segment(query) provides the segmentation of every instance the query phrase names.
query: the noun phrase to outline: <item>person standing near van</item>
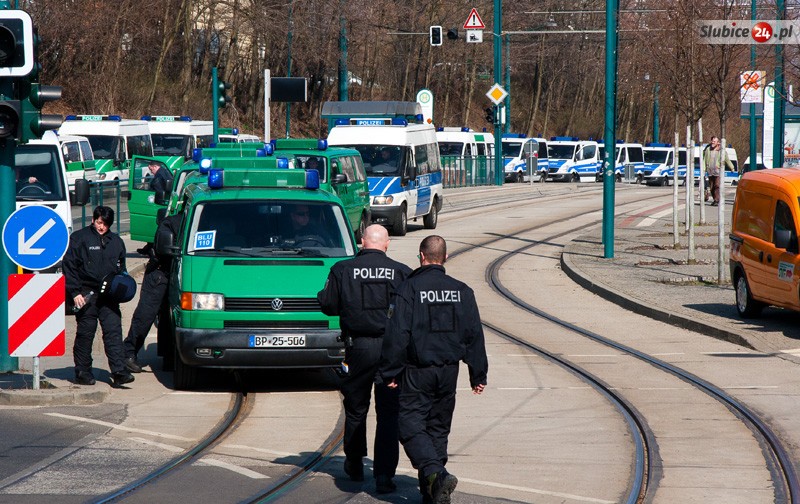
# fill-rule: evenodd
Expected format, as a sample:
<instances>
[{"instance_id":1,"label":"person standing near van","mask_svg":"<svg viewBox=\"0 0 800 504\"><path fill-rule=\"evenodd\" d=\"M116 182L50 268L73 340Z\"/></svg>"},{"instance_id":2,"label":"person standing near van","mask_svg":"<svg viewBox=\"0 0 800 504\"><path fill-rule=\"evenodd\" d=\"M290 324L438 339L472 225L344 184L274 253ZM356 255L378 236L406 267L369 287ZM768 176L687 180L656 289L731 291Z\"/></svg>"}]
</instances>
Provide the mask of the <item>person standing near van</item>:
<instances>
[{"instance_id":1,"label":"person standing near van","mask_svg":"<svg viewBox=\"0 0 800 504\"><path fill-rule=\"evenodd\" d=\"M719 137L712 136L709 147L704 151L704 162L709 179L709 187L713 200L711 204L713 206L719 205L720 200L720 185L724 176L725 167L732 171L733 165L728 157L727 150L721 147Z\"/></svg>"},{"instance_id":2,"label":"person standing near van","mask_svg":"<svg viewBox=\"0 0 800 504\"><path fill-rule=\"evenodd\" d=\"M460 360L468 365L470 385L474 394L481 394L487 382L488 362L480 316L473 291L465 284L447 275L443 266L447 257L445 240L436 234L424 238L419 247L420 267L399 287L391 307L379 367L379 378L391 388L400 387L399 432L401 441L413 467L417 469L423 502L440 504L448 501L458 482L457 478L446 471L448 439L455 407L456 390Z\"/></svg>"},{"instance_id":3,"label":"person standing near van","mask_svg":"<svg viewBox=\"0 0 800 504\"><path fill-rule=\"evenodd\" d=\"M345 362L346 374L341 385L345 415L344 448L346 457L344 469L353 481L363 481L363 457L367 455L366 421L373 386L380 358L390 299L394 291L412 272L409 267L386 256L390 241L387 230L378 224L366 227L363 238L363 248L355 258L339 262L332 267L324 288L316 295L325 315L339 316L346 349ZM378 493L389 493L397 489L393 481L399 458L399 444L397 422L399 393L383 384L375 384L376 429L373 472Z\"/></svg>"},{"instance_id":4,"label":"person standing near van","mask_svg":"<svg viewBox=\"0 0 800 504\"><path fill-rule=\"evenodd\" d=\"M105 206L98 206L93 210L92 224L73 233L62 263L67 293L75 305L77 327L73 350L75 367L75 382L82 385L94 385L96 381L92 371L92 346L99 320L102 329L104 348L108 359L114 387L133 382L135 378L125 369L122 339L121 313L119 303L110 297L100 295L101 285L108 276L126 271L126 251L123 239L109 230L114 220L114 210Z\"/></svg>"},{"instance_id":5,"label":"person standing near van","mask_svg":"<svg viewBox=\"0 0 800 504\"><path fill-rule=\"evenodd\" d=\"M150 191L158 192L168 192L172 189L173 177L170 171L164 166L154 161L151 161L148 168L152 177L149 184Z\"/></svg>"}]
</instances>

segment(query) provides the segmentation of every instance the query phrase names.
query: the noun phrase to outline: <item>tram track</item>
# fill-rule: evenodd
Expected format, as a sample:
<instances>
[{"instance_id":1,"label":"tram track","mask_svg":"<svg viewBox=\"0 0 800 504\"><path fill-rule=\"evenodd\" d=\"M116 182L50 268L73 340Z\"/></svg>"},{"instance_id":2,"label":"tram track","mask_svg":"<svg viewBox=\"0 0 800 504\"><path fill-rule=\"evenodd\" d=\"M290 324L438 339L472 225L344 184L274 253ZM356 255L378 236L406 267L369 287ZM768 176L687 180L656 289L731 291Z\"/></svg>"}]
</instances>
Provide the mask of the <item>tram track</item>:
<instances>
[{"instance_id":1,"label":"tram track","mask_svg":"<svg viewBox=\"0 0 800 504\"><path fill-rule=\"evenodd\" d=\"M766 463L770 470L776 502L798 502L800 495L797 476L790 455L777 435L756 413L732 396L713 384L679 367L567 321L532 305L515 294L500 281L499 272L510 258L522 254L543 243L551 243L588 226L584 224L523 245L503 254L486 266L485 281L492 289L519 309L543 319L566 330L633 357L677 378L708 395L723 405L750 430L759 441ZM652 473L651 462L656 451L654 436L647 425L647 421L625 397L620 395L598 378L570 360L528 341L497 325L484 321L485 326L508 340L546 357L580 375L614 403L622 414L635 441L635 468L625 502L631 503L652 501L655 488L649 478ZM478 244L467 245L449 256L453 258L495 244L505 239L517 238L526 233L544 229L552 224L571 220L573 215L541 225L530 226L511 235L507 234ZM601 221L596 221L588 225L596 225Z\"/></svg>"}]
</instances>

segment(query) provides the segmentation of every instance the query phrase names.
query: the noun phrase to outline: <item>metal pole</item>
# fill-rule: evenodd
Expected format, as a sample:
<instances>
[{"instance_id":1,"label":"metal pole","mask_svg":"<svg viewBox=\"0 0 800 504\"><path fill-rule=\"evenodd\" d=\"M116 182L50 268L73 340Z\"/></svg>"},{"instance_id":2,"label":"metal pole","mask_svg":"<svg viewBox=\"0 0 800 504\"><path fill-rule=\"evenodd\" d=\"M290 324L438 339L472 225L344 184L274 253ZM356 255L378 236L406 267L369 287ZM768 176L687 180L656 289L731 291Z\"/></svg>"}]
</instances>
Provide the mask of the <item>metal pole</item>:
<instances>
[{"instance_id":1,"label":"metal pole","mask_svg":"<svg viewBox=\"0 0 800 504\"><path fill-rule=\"evenodd\" d=\"M502 25L502 0L494 0L494 16L493 39L494 71L494 80L498 85L502 80L502 49L501 45L502 41L501 37ZM500 122L496 119L494 128L495 144L495 185L502 186L504 179L501 132L502 134L502 128Z\"/></svg>"},{"instance_id":2,"label":"metal pole","mask_svg":"<svg viewBox=\"0 0 800 504\"><path fill-rule=\"evenodd\" d=\"M213 140L215 144L218 142L219 124L219 99L218 78L217 67L212 67L212 112L213 134Z\"/></svg>"},{"instance_id":3,"label":"metal pole","mask_svg":"<svg viewBox=\"0 0 800 504\"><path fill-rule=\"evenodd\" d=\"M660 87L656 81L654 89L654 97L653 112L654 116L653 121L653 142L659 142L659 104L658 95Z\"/></svg>"},{"instance_id":4,"label":"metal pole","mask_svg":"<svg viewBox=\"0 0 800 504\"><path fill-rule=\"evenodd\" d=\"M510 81L510 75L511 71L510 64L510 44L509 35L505 34L504 40L506 52L505 69L505 89L508 93L505 99L506 116L506 120L503 126L503 131L508 134L510 127L510 102L511 104L510 96L511 92Z\"/></svg>"},{"instance_id":5,"label":"metal pole","mask_svg":"<svg viewBox=\"0 0 800 504\"><path fill-rule=\"evenodd\" d=\"M10 357L8 331L8 279L9 275L16 273L16 267L6 254L2 253L0 257L0 300L0 372L9 372L18 370L18 358ZM12 138L0 140L0 215L5 223L15 210L16 204L16 195L14 170L16 141Z\"/></svg>"},{"instance_id":6,"label":"metal pole","mask_svg":"<svg viewBox=\"0 0 800 504\"><path fill-rule=\"evenodd\" d=\"M290 0L289 4L287 44L288 46L287 76L291 78L292 56L293 23L292 19L293 7L293 2ZM291 103L286 101L286 122L285 137L290 138L290 125Z\"/></svg>"},{"instance_id":7,"label":"metal pole","mask_svg":"<svg viewBox=\"0 0 800 504\"><path fill-rule=\"evenodd\" d=\"M750 163L747 170L754 170L757 165L757 121L755 115L755 104L751 103L749 106L749 116L750 120L749 124L750 130ZM750 60L751 72L755 71L756 63L756 47L753 43L750 50ZM756 11L757 5L756 0L751 0L751 20L756 21Z\"/></svg>"},{"instance_id":8,"label":"metal pole","mask_svg":"<svg viewBox=\"0 0 800 504\"><path fill-rule=\"evenodd\" d=\"M348 87L349 83L347 65L347 51L346 22L343 14L344 10L345 0L340 0L340 23L339 46L338 83L338 101L348 101Z\"/></svg>"},{"instance_id":9,"label":"metal pole","mask_svg":"<svg viewBox=\"0 0 800 504\"><path fill-rule=\"evenodd\" d=\"M605 258L614 258L614 221L615 199L615 150L616 140L615 136L616 118L616 84L617 62L617 34L618 0L607 0L606 5L605 92L605 112L604 141L606 146L603 163L604 172L603 183L603 216L602 237Z\"/></svg>"},{"instance_id":10,"label":"metal pole","mask_svg":"<svg viewBox=\"0 0 800 504\"><path fill-rule=\"evenodd\" d=\"M784 154L784 112L785 100L783 70L783 45L779 43L775 45L775 60L776 64L775 73L775 82L774 87L775 91L774 114L773 147L773 168L778 168L783 166ZM786 19L785 12L785 5L784 0L777 0L777 17L778 21Z\"/></svg>"}]
</instances>

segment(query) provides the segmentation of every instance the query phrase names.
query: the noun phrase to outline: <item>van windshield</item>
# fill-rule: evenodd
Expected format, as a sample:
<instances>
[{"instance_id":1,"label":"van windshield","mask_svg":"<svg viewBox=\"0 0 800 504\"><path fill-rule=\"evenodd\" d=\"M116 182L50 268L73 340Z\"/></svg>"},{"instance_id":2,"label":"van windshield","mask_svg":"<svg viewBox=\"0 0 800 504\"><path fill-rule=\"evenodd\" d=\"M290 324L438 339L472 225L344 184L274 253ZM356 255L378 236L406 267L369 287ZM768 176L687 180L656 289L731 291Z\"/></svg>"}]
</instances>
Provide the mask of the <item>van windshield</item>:
<instances>
[{"instance_id":1,"label":"van windshield","mask_svg":"<svg viewBox=\"0 0 800 504\"><path fill-rule=\"evenodd\" d=\"M628 163L638 163L643 161L643 152L641 148L635 147L627 147Z\"/></svg>"},{"instance_id":2,"label":"van windshield","mask_svg":"<svg viewBox=\"0 0 800 504\"><path fill-rule=\"evenodd\" d=\"M191 155L189 148L191 136L187 135L171 134L151 134L153 145L153 152L155 156L179 156L190 157Z\"/></svg>"},{"instance_id":3,"label":"van windshield","mask_svg":"<svg viewBox=\"0 0 800 504\"><path fill-rule=\"evenodd\" d=\"M661 164L665 163L668 155L671 151L665 150L644 150L644 162L648 163L652 163Z\"/></svg>"},{"instance_id":4,"label":"van windshield","mask_svg":"<svg viewBox=\"0 0 800 504\"><path fill-rule=\"evenodd\" d=\"M502 141L502 153L503 157L519 157L521 150L522 146L522 142L510 142Z\"/></svg>"},{"instance_id":5,"label":"van windshield","mask_svg":"<svg viewBox=\"0 0 800 504\"><path fill-rule=\"evenodd\" d=\"M120 138L115 136L97 135L83 135L87 137L91 145L95 159L115 159L115 154L120 151Z\"/></svg>"},{"instance_id":6,"label":"van windshield","mask_svg":"<svg viewBox=\"0 0 800 504\"><path fill-rule=\"evenodd\" d=\"M558 159L573 160L575 152L576 144L557 144L550 143L548 146L548 157Z\"/></svg>"},{"instance_id":7,"label":"van windshield","mask_svg":"<svg viewBox=\"0 0 800 504\"><path fill-rule=\"evenodd\" d=\"M351 256L356 252L344 215L339 206L329 203L292 200L236 200L232 201L211 201L197 205L192 215L188 242L186 248L188 254L242 257L342 257Z\"/></svg>"},{"instance_id":8,"label":"van windshield","mask_svg":"<svg viewBox=\"0 0 800 504\"><path fill-rule=\"evenodd\" d=\"M346 147L355 149L359 151L363 160L367 175L375 177L403 176L403 167L406 166L410 150L409 146L387 145L345 145L341 146L337 145L337 147Z\"/></svg>"},{"instance_id":9,"label":"van windshield","mask_svg":"<svg viewBox=\"0 0 800 504\"><path fill-rule=\"evenodd\" d=\"M461 156L463 151L464 143L462 142L438 142L440 156Z\"/></svg>"},{"instance_id":10,"label":"van windshield","mask_svg":"<svg viewBox=\"0 0 800 504\"><path fill-rule=\"evenodd\" d=\"M60 154L57 147L53 145L37 145L30 144L17 146L15 155L16 201L65 201L63 175L58 159Z\"/></svg>"}]
</instances>

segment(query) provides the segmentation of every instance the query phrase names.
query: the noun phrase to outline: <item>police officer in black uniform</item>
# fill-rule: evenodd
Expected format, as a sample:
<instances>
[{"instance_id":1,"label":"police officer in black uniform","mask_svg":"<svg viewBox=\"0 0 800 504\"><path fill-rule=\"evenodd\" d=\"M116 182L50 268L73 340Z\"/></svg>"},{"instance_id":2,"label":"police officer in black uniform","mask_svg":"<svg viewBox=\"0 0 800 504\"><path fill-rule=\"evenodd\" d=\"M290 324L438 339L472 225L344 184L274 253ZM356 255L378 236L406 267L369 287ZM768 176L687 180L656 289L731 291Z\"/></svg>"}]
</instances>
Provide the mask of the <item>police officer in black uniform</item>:
<instances>
[{"instance_id":1,"label":"police officer in black uniform","mask_svg":"<svg viewBox=\"0 0 800 504\"><path fill-rule=\"evenodd\" d=\"M339 262L332 267L324 288L316 295L326 315L339 315L342 332L346 345L345 363L348 369L341 386L346 419L344 436L345 472L355 481L363 481L363 457L367 455L366 420L381 351L390 298L396 288L411 272L411 268L385 256L390 242L386 229L378 224L366 228L362 240L363 248L355 258ZM375 406L377 419L373 471L378 493L389 493L397 489L393 481L399 458L397 422L399 392L381 384L375 386Z\"/></svg>"},{"instance_id":2,"label":"police officer in black uniform","mask_svg":"<svg viewBox=\"0 0 800 504\"><path fill-rule=\"evenodd\" d=\"M126 272L126 250L123 240L109 229L114 220L114 211L105 205L94 208L92 224L71 234L69 245L62 263L67 293L73 301L76 311L77 330L73 350L75 367L76 383L84 385L94 385L96 381L92 371L92 344L99 320L102 330L104 346L112 375L113 385L117 387L135 380L125 368L122 341L121 313L119 303L109 297L100 295L101 284L106 276Z\"/></svg>"},{"instance_id":3,"label":"police officer in black uniform","mask_svg":"<svg viewBox=\"0 0 800 504\"><path fill-rule=\"evenodd\" d=\"M133 315L128 334L124 341L125 365L129 372L140 373L143 369L136 358L165 300L165 296L169 283L169 276L172 260L171 256L156 255L155 251L151 246L147 251L150 257L145 270L138 303ZM168 216L162 220L156 233L156 240L161 229L169 230L177 236L182 216L180 215Z\"/></svg>"},{"instance_id":4,"label":"police officer in black uniform","mask_svg":"<svg viewBox=\"0 0 800 504\"><path fill-rule=\"evenodd\" d=\"M433 234L422 241L419 250L420 266L399 288L390 311L379 370L380 378L391 388L400 387L399 435L405 450L418 474L423 502L449 503L458 479L446 471L448 438L455 406L456 389L460 360L468 365L470 384L475 394L481 394L486 384L488 368L483 332L474 293L467 285L445 274L444 263L447 257L445 239Z\"/></svg>"}]
</instances>

